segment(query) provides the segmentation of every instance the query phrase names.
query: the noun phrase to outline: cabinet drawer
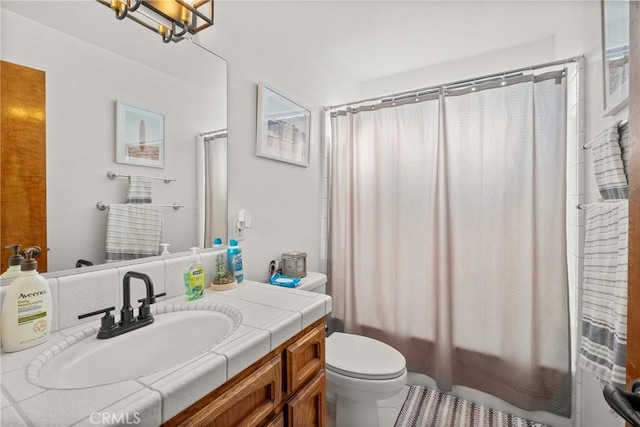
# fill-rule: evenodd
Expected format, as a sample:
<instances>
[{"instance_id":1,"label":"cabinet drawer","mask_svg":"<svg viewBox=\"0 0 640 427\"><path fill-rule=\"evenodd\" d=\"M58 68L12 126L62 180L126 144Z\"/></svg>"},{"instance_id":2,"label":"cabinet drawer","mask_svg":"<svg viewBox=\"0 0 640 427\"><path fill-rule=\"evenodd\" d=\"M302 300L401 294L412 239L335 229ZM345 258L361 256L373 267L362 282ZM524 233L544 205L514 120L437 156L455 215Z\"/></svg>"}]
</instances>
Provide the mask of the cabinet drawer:
<instances>
[{"instance_id":1,"label":"cabinet drawer","mask_svg":"<svg viewBox=\"0 0 640 427\"><path fill-rule=\"evenodd\" d=\"M222 427L235 426L250 427L263 423L265 419L280 403L282 399L282 366L281 357L278 355L264 364L234 387L227 391L217 399L211 402L187 420L183 425L195 426Z\"/></svg>"},{"instance_id":2,"label":"cabinet drawer","mask_svg":"<svg viewBox=\"0 0 640 427\"><path fill-rule=\"evenodd\" d=\"M287 371L287 393L291 393L311 378L319 371L324 369L325 357L325 332L324 325L319 325L287 348L285 352Z\"/></svg>"},{"instance_id":3,"label":"cabinet drawer","mask_svg":"<svg viewBox=\"0 0 640 427\"><path fill-rule=\"evenodd\" d=\"M326 422L326 386L325 371L321 370L318 374L295 395L286 405L286 427L324 427Z\"/></svg>"}]
</instances>

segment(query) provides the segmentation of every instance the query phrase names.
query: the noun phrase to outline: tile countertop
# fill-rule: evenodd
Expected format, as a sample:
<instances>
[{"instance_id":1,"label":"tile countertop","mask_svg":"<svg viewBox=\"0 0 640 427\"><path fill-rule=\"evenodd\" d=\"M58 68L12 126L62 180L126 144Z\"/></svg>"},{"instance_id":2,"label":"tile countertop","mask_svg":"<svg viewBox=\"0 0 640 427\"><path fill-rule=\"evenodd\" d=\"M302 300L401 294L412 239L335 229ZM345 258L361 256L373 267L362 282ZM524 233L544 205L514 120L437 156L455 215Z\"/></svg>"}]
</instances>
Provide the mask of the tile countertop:
<instances>
[{"instance_id":1,"label":"tile countertop","mask_svg":"<svg viewBox=\"0 0 640 427\"><path fill-rule=\"evenodd\" d=\"M229 337L195 357L176 366L138 378L107 385L81 389L64 390L43 388L32 384L26 380L26 368L36 356L51 345L92 325L99 325L99 320L55 332L46 343L15 353L1 353L0 358L2 396L0 414L0 426L87 426L107 424L158 426L228 380L315 321L331 312L332 302L329 296L298 290L293 290L256 282L245 281L232 290L215 292L208 289L202 299L190 303L209 302L226 304L240 310L243 322ZM157 302L156 306L184 303L184 296ZM122 356L122 363L126 363L126 356Z\"/></svg>"}]
</instances>

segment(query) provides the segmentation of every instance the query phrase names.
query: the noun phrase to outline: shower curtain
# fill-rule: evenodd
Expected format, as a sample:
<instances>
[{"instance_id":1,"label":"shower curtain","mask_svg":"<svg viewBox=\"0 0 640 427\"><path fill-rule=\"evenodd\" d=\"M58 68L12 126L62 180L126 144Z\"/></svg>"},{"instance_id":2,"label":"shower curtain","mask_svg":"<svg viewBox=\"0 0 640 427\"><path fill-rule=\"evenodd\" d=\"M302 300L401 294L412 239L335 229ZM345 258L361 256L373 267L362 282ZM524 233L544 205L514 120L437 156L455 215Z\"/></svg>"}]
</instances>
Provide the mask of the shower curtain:
<instances>
[{"instance_id":1,"label":"shower curtain","mask_svg":"<svg viewBox=\"0 0 640 427\"><path fill-rule=\"evenodd\" d=\"M566 112L564 72L560 71L490 83L402 102L388 102L379 107L337 112L331 114L329 277L336 328L373 337L394 346L406 356L408 370L432 376L441 390L451 390L452 385L463 385L489 393L526 410L542 410L570 417L571 387L565 221L565 132Z\"/></svg>"},{"instance_id":2,"label":"shower curtain","mask_svg":"<svg viewBox=\"0 0 640 427\"><path fill-rule=\"evenodd\" d=\"M225 243L227 236L227 129L209 133L206 137L200 135L196 137L196 175L197 233L199 247L204 248L211 246L214 239L219 236Z\"/></svg>"}]
</instances>

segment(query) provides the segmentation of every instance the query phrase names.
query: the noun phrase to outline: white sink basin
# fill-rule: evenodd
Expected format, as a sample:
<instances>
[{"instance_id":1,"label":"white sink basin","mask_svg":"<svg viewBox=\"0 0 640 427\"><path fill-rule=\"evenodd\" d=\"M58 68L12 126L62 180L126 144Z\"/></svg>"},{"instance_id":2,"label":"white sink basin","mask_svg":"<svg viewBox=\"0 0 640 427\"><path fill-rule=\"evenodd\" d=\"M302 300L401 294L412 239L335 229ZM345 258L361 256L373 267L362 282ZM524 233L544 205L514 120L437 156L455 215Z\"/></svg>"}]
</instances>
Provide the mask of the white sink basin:
<instances>
[{"instance_id":1,"label":"white sink basin","mask_svg":"<svg viewBox=\"0 0 640 427\"><path fill-rule=\"evenodd\" d=\"M99 326L92 326L83 331L88 337L82 338L83 334L74 334L80 339L68 338L50 347L33 360L27 370L27 376L31 382L42 387L60 389L73 389L97 386L145 376L168 368L190 359L207 350L231 334L241 323L241 315L239 311L223 304L203 303L194 303L162 307L156 309L164 314L154 314L154 323L113 338L97 340L96 335Z\"/></svg>"}]
</instances>

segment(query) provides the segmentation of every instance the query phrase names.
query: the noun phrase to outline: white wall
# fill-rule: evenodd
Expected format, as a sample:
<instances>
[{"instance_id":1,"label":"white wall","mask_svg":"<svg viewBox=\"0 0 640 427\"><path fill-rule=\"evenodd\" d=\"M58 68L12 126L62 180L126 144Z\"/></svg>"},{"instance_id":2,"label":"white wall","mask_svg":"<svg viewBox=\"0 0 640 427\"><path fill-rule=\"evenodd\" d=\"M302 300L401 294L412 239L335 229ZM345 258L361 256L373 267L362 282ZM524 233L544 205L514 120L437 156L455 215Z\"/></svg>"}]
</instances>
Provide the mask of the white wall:
<instances>
[{"instance_id":1,"label":"white wall","mask_svg":"<svg viewBox=\"0 0 640 427\"><path fill-rule=\"evenodd\" d=\"M529 16L530 20L544 19L548 21L545 28L554 28L538 33L529 33L530 42L503 49L493 49L488 45L483 54L380 78L363 82L362 87L363 98L379 96L400 91L415 89L510 70L578 55L583 53L582 35L584 9L592 6L582 4L596 2L540 2L509 2L510 9L519 7L523 15ZM478 27L468 27L466 37L473 44L476 28L482 28L480 23ZM499 14L504 2L493 1L495 13ZM442 34L442 40L434 40L433 43L446 43L446 34ZM503 37L508 40L513 36L507 33ZM590 30L599 37L598 33L591 26Z\"/></svg>"},{"instance_id":2,"label":"white wall","mask_svg":"<svg viewBox=\"0 0 640 427\"><path fill-rule=\"evenodd\" d=\"M335 60L322 52L298 45L294 37L275 41L257 31L252 31L251 21L260 19L262 8L277 8L286 13L287 2L243 2L216 2L216 25L200 36L200 41L229 61L229 110L228 117L229 139L229 203L230 221L244 207L253 213L253 227L245 231L246 239L239 244L242 248L245 278L261 281L266 280L269 262L280 257L282 253L294 250L307 252L307 270L320 271L321 180L320 137L322 107L348 99L359 99L359 82L347 74ZM312 110L310 164L308 168L255 156L257 87L260 80ZM225 15L242 16L243 26L239 28L227 25L235 19L225 19Z\"/></svg>"},{"instance_id":3,"label":"white wall","mask_svg":"<svg viewBox=\"0 0 640 427\"><path fill-rule=\"evenodd\" d=\"M177 181L169 185L157 180L152 188L155 203L181 203L186 206L177 212L170 208L165 210L165 241L172 244L171 251L185 251L195 243L195 136L198 132L226 127L226 63L218 57L216 69L210 69L212 86L204 89L35 22L7 10L2 10L2 60L46 71L47 197L49 271L73 268L80 257L98 263L104 263L105 237L107 213L96 209L96 202L122 203L126 200L127 180L123 178L112 181L106 177L107 171L158 176L173 176ZM115 100L165 114L165 169L115 164ZM204 51L192 47L196 53ZM16 242L26 245L30 242Z\"/></svg>"},{"instance_id":4,"label":"white wall","mask_svg":"<svg viewBox=\"0 0 640 427\"><path fill-rule=\"evenodd\" d=\"M368 81L362 82L362 98L367 98L408 90L442 84L475 77L479 77L485 74L497 73L524 65L532 65L549 61L549 54L554 51L554 37L548 37L523 45L515 46L511 48L498 50L485 54L423 68Z\"/></svg>"}]
</instances>

